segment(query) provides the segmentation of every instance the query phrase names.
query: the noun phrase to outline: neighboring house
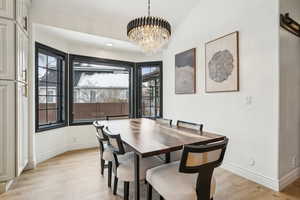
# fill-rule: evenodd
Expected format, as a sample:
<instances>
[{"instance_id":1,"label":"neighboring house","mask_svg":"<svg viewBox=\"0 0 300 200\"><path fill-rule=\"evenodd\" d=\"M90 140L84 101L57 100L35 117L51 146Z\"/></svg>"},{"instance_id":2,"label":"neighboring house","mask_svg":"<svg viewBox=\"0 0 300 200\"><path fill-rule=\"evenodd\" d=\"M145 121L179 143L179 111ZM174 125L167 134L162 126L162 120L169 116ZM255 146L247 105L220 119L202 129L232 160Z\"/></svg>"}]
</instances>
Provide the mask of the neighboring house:
<instances>
[{"instance_id":1,"label":"neighboring house","mask_svg":"<svg viewBox=\"0 0 300 200\"><path fill-rule=\"evenodd\" d=\"M129 94L128 95L129 89L128 91L129 85L129 77L128 73L110 73L92 72L88 72L76 71L77 75L79 78L75 81L74 86L74 90L73 95L74 103L102 103L115 102L113 103L122 102L127 102Z\"/></svg>"},{"instance_id":2,"label":"neighboring house","mask_svg":"<svg viewBox=\"0 0 300 200\"><path fill-rule=\"evenodd\" d=\"M112 73L95 71L74 71L75 75L73 95L73 103L109 103L128 102L129 90L129 74L126 72L117 72ZM46 98L46 94L49 95L47 103L56 103L55 95L57 94L57 89L55 83L58 80L54 71L48 71L47 75L46 77L46 72L40 79L39 95L45 95L40 97L40 103L46 103ZM46 93L46 79L47 79L47 85L48 89Z\"/></svg>"}]
</instances>

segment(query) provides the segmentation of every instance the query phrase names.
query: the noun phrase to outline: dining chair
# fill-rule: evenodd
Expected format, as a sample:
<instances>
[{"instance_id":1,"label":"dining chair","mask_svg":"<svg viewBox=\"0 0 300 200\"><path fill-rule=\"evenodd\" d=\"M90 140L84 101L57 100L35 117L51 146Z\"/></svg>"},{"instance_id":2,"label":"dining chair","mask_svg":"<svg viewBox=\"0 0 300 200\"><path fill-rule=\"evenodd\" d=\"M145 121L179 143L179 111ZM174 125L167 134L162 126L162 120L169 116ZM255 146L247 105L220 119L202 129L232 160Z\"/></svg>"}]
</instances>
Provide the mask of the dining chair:
<instances>
[{"instance_id":1,"label":"dining chair","mask_svg":"<svg viewBox=\"0 0 300 200\"><path fill-rule=\"evenodd\" d=\"M179 128L183 128L192 129L200 132L201 134L203 131L203 124L194 123L185 121L178 120L176 125L178 129ZM170 158L170 160L175 161L179 161L181 159L182 151L183 150L179 150L179 151L172 152Z\"/></svg>"},{"instance_id":2,"label":"dining chair","mask_svg":"<svg viewBox=\"0 0 300 200\"><path fill-rule=\"evenodd\" d=\"M116 195L118 182L119 180L124 182L124 200L128 200L129 198L129 183L134 181L134 153L132 152L127 152L126 154L124 147L120 134L113 134L108 128L104 128L103 130L104 134L108 137L109 141L109 147L112 151L114 156L113 166L114 180L113 194ZM145 180L146 176L146 171L151 168L152 168L160 165L164 163L159 159L155 157L149 157L145 158L140 158L140 180Z\"/></svg>"},{"instance_id":3,"label":"dining chair","mask_svg":"<svg viewBox=\"0 0 300 200\"><path fill-rule=\"evenodd\" d=\"M166 125L172 127L172 120L168 119L160 118L156 118L156 122L162 125Z\"/></svg>"},{"instance_id":4,"label":"dining chair","mask_svg":"<svg viewBox=\"0 0 300 200\"><path fill-rule=\"evenodd\" d=\"M104 170L107 166L108 170L108 187L111 187L112 171L113 152L109 149L107 144L108 142L108 137L104 134L103 133L103 128L105 127L105 123L102 122L104 121L94 121L93 124L96 129L96 137L99 143L100 161L101 175L105 174L104 173ZM109 164L104 164L107 162Z\"/></svg>"},{"instance_id":5,"label":"dining chair","mask_svg":"<svg viewBox=\"0 0 300 200\"><path fill-rule=\"evenodd\" d=\"M179 127L186 128L196 130L201 132L202 134L203 130L203 124L194 123L185 121L178 120L177 123L177 127L181 128Z\"/></svg>"},{"instance_id":6,"label":"dining chair","mask_svg":"<svg viewBox=\"0 0 300 200\"><path fill-rule=\"evenodd\" d=\"M109 120L107 121L112 120L129 119L129 115L109 115L111 116L106 116L106 120ZM131 147L126 144L124 144L125 152L132 152L133 150Z\"/></svg>"},{"instance_id":7,"label":"dining chair","mask_svg":"<svg viewBox=\"0 0 300 200\"><path fill-rule=\"evenodd\" d=\"M222 164L228 142L227 137L223 141L201 145L188 145L184 146L183 153L180 162L174 162L153 168L147 171L146 178L148 185L147 196L147 200L152 200L152 187L164 198L168 200L170 199L175 200L213 200L216 188L216 181L213 175L214 169L218 167Z\"/></svg>"}]
</instances>

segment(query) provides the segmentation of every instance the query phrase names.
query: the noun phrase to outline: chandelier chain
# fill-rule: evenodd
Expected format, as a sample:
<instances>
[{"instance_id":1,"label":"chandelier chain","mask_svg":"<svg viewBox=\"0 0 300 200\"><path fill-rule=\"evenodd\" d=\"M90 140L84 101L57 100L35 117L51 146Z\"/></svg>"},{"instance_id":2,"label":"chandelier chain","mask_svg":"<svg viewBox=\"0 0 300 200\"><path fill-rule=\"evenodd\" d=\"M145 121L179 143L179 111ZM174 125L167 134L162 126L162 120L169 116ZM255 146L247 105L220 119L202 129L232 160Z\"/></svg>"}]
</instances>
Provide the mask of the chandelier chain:
<instances>
[{"instance_id":1,"label":"chandelier chain","mask_svg":"<svg viewBox=\"0 0 300 200\"><path fill-rule=\"evenodd\" d=\"M148 16L150 16L150 8L151 10L150 4L150 0L148 0Z\"/></svg>"}]
</instances>

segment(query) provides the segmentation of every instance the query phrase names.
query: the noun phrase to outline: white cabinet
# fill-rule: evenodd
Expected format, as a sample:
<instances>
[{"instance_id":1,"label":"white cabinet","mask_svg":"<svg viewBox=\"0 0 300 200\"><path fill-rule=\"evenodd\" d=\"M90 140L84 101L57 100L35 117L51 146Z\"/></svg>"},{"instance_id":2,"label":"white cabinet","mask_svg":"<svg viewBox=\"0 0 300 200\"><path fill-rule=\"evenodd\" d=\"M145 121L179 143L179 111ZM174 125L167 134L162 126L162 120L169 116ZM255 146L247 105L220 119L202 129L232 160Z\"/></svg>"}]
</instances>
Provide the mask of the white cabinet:
<instances>
[{"instance_id":1,"label":"white cabinet","mask_svg":"<svg viewBox=\"0 0 300 200\"><path fill-rule=\"evenodd\" d=\"M17 30L16 35L17 33L16 42L16 60L17 68L16 73L17 79L18 81L27 82L28 63L29 53L29 40L27 36L21 29L19 26L17 26Z\"/></svg>"},{"instance_id":2,"label":"white cabinet","mask_svg":"<svg viewBox=\"0 0 300 200\"><path fill-rule=\"evenodd\" d=\"M0 191L2 191L4 185L9 183L13 179L21 173L28 163L29 153L29 144L28 146L29 136L28 108L27 85L27 78L29 51L28 19L29 7L29 0L0 0L0 184Z\"/></svg>"},{"instance_id":3,"label":"white cabinet","mask_svg":"<svg viewBox=\"0 0 300 200\"><path fill-rule=\"evenodd\" d=\"M0 17L8 18L13 19L14 17L14 7L15 1L13 0L0 0Z\"/></svg>"},{"instance_id":4,"label":"white cabinet","mask_svg":"<svg viewBox=\"0 0 300 200\"><path fill-rule=\"evenodd\" d=\"M0 79L15 79L15 29L15 25L12 21L0 18L0 69Z\"/></svg>"},{"instance_id":5,"label":"white cabinet","mask_svg":"<svg viewBox=\"0 0 300 200\"><path fill-rule=\"evenodd\" d=\"M17 103L16 110L16 121L17 125L16 136L16 171L17 176L19 176L26 166L28 162L28 136L29 138L28 129L28 101L26 87L28 86L25 84L20 84L20 82L17 86L17 90L16 103Z\"/></svg>"},{"instance_id":6,"label":"white cabinet","mask_svg":"<svg viewBox=\"0 0 300 200\"><path fill-rule=\"evenodd\" d=\"M0 180L3 181L9 180L15 177L15 82L11 81L0 81L0 139Z\"/></svg>"},{"instance_id":7,"label":"white cabinet","mask_svg":"<svg viewBox=\"0 0 300 200\"><path fill-rule=\"evenodd\" d=\"M29 14L30 4L28 0L16 0L16 18L17 22L22 29L26 32L28 32L29 18Z\"/></svg>"}]
</instances>

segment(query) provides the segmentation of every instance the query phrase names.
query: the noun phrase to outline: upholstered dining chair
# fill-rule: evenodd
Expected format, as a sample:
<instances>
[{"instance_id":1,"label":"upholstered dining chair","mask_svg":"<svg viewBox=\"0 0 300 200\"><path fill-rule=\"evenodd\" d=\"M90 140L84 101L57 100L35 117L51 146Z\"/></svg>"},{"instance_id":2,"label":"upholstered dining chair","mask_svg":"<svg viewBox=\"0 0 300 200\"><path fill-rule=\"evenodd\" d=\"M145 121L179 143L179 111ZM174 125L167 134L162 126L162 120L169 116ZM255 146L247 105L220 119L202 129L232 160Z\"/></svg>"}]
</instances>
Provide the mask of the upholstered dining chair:
<instances>
[{"instance_id":1,"label":"upholstered dining chair","mask_svg":"<svg viewBox=\"0 0 300 200\"><path fill-rule=\"evenodd\" d=\"M152 200L152 186L165 200L213 200L216 187L216 182L213 175L214 169L218 167L222 164L228 142L227 138L222 141L203 145L188 145L184 146L182 157L180 162L175 162L156 167L148 170L146 175L146 179L148 183L147 200Z\"/></svg>"},{"instance_id":2,"label":"upholstered dining chair","mask_svg":"<svg viewBox=\"0 0 300 200\"><path fill-rule=\"evenodd\" d=\"M109 168L108 169L108 187L111 187L112 171L113 152L109 150L107 143L108 143L108 139L106 135L104 134L103 133L103 128L105 127L105 123L102 121L94 121L93 124L96 129L96 137L99 143L100 160L101 176L102 174L103 176L105 167ZM107 161L107 165L106 163Z\"/></svg>"},{"instance_id":3,"label":"upholstered dining chair","mask_svg":"<svg viewBox=\"0 0 300 200\"><path fill-rule=\"evenodd\" d=\"M201 134L203 131L203 124L194 123L185 121L178 120L176 124L177 128L183 128L195 130L199 132ZM171 153L171 157L170 160L175 161L179 161L181 158L182 150L178 150L180 151L176 151Z\"/></svg>"},{"instance_id":4,"label":"upholstered dining chair","mask_svg":"<svg viewBox=\"0 0 300 200\"><path fill-rule=\"evenodd\" d=\"M177 127L181 128L179 127L191 129L196 130L201 132L199 133L203 132L203 124L201 124L189 122L178 120L177 123Z\"/></svg>"},{"instance_id":5,"label":"upholstered dining chair","mask_svg":"<svg viewBox=\"0 0 300 200\"><path fill-rule=\"evenodd\" d=\"M166 125L172 127L172 120L168 119L160 118L156 118L156 122L162 125Z\"/></svg>"},{"instance_id":6,"label":"upholstered dining chair","mask_svg":"<svg viewBox=\"0 0 300 200\"><path fill-rule=\"evenodd\" d=\"M114 181L114 183L113 194L116 195L118 182L119 180L124 182L124 200L128 200L129 198L129 183L134 181L134 153L132 152L127 152L126 154L120 134L115 134L111 133L108 128L104 128L103 130L104 134L108 137L109 141L109 146L114 154L113 168L113 172L115 176ZM140 180L145 180L146 175L146 171L151 168L152 168L160 165L164 163L159 159L155 157L150 157L146 158L141 158L140 161Z\"/></svg>"}]
</instances>

